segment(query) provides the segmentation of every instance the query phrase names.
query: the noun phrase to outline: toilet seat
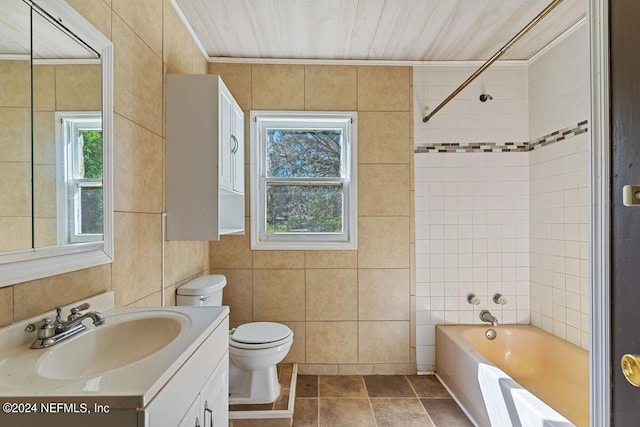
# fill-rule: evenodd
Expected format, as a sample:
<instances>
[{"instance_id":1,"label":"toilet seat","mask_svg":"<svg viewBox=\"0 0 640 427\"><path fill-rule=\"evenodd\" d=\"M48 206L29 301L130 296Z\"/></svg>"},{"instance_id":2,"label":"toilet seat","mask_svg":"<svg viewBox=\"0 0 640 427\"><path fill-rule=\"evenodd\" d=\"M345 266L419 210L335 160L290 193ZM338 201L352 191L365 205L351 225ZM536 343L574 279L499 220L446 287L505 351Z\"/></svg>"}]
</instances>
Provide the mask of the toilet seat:
<instances>
[{"instance_id":1,"label":"toilet seat","mask_svg":"<svg viewBox=\"0 0 640 427\"><path fill-rule=\"evenodd\" d=\"M261 349L277 347L293 340L293 332L286 325L270 322L254 322L241 325L229 332L229 346L240 349Z\"/></svg>"}]
</instances>

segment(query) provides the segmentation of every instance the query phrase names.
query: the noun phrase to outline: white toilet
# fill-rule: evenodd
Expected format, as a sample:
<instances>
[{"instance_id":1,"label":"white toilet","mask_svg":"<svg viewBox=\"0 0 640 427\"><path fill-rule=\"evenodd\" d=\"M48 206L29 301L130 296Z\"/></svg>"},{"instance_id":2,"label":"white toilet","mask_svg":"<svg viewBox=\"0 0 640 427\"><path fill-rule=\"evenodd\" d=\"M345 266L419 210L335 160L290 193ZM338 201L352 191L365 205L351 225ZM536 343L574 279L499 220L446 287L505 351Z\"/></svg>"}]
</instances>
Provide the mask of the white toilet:
<instances>
[{"instance_id":1,"label":"white toilet","mask_svg":"<svg viewBox=\"0 0 640 427\"><path fill-rule=\"evenodd\" d=\"M276 365L285 358L293 342L293 332L286 325L270 322L253 322L240 325L229 332L229 404L256 403L271 403L278 398L280 391ZM221 306L223 289L227 282L225 276L216 274L201 276L177 288L176 304L180 306Z\"/></svg>"}]
</instances>

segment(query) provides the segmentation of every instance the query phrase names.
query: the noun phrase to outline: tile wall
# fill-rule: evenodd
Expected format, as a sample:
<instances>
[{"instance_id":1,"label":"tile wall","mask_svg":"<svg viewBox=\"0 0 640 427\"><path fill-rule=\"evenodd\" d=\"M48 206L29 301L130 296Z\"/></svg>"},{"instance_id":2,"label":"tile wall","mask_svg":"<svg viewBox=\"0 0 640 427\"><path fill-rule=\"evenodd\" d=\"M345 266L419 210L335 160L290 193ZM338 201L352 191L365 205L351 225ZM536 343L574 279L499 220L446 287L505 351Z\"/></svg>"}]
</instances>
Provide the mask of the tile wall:
<instances>
[{"instance_id":1,"label":"tile wall","mask_svg":"<svg viewBox=\"0 0 640 427\"><path fill-rule=\"evenodd\" d=\"M274 110L342 110L358 112L358 251L251 251L249 232L244 236L226 236L210 245L211 272L226 274L228 281L223 302L230 306L232 324L254 321L276 321L289 325L295 333L294 343L286 361L299 363L300 374L390 374L415 373L415 353L412 324L412 203L411 85L412 73L408 67L326 66L237 64L210 64L208 72L220 74L245 113L248 136L248 113L251 109ZM249 138L245 139L245 160L249 161Z\"/></svg>"},{"instance_id":2,"label":"tile wall","mask_svg":"<svg viewBox=\"0 0 640 427\"><path fill-rule=\"evenodd\" d=\"M504 323L531 323L588 349L588 233L588 113L588 42L584 24L538 58L523 66L493 66L426 124L420 120L424 105L435 106L477 67L423 67L414 69L414 99L416 247L416 346L418 371L427 372L435 368L435 325L442 323L480 323L478 311L487 307ZM507 305L495 305L490 298L496 291L506 295ZM468 292L477 293L481 304L473 307L465 301ZM490 93L494 99L483 103L478 100L479 93Z\"/></svg>"},{"instance_id":3,"label":"tile wall","mask_svg":"<svg viewBox=\"0 0 640 427\"><path fill-rule=\"evenodd\" d=\"M531 64L529 68L530 133L533 144L544 139L544 144L530 152L531 236L530 258L531 262L531 323L584 348L589 348L589 196L589 70L588 27L583 24L558 44Z\"/></svg>"},{"instance_id":4,"label":"tile wall","mask_svg":"<svg viewBox=\"0 0 640 427\"><path fill-rule=\"evenodd\" d=\"M164 77L166 73L206 73L207 63L179 18L169 0L148 0L137 2L122 0L97 0L90 2L79 0L66 0L114 43L114 134L115 259L112 264L7 287L0 288L0 327L5 325L102 292L114 290L117 304L124 305L160 305L160 285L162 272L161 255L162 246L161 221L164 204ZM209 248L207 243L181 242L166 242L165 268L167 303L172 303L175 285L207 271L209 264Z\"/></svg>"}]
</instances>

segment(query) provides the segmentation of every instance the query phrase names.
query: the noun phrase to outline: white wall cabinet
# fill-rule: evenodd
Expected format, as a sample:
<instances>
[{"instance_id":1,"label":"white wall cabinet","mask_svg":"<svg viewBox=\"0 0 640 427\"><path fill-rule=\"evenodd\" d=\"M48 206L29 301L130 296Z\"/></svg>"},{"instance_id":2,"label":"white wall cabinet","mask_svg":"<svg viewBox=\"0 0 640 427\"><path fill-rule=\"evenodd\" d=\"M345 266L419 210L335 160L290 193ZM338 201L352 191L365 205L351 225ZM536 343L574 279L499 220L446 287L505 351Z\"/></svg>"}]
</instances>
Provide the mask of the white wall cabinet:
<instances>
[{"instance_id":1,"label":"white wall cabinet","mask_svg":"<svg viewBox=\"0 0 640 427\"><path fill-rule=\"evenodd\" d=\"M167 240L218 240L221 234L244 234L244 114L219 75L167 75L166 90L166 190Z\"/></svg>"}]
</instances>

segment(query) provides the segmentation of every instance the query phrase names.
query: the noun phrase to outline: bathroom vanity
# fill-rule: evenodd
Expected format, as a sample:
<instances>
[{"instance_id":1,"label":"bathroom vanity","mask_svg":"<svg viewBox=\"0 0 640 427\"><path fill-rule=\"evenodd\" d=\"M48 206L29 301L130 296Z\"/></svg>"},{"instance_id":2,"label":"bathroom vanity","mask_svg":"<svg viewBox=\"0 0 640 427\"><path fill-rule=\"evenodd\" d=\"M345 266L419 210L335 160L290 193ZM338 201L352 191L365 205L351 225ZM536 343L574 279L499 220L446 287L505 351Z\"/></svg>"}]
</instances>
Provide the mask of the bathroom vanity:
<instances>
[{"instance_id":1,"label":"bathroom vanity","mask_svg":"<svg viewBox=\"0 0 640 427\"><path fill-rule=\"evenodd\" d=\"M24 331L26 325L42 318L34 318L0 329L0 399L4 406L0 414L0 425L92 426L155 427L174 426L228 426L228 307L205 307L123 308L113 306L113 293L107 293L90 299L91 310L102 312L107 323L96 327L86 322L87 330L46 349L30 349L35 336ZM68 314L69 306L62 310Z\"/></svg>"}]
</instances>

